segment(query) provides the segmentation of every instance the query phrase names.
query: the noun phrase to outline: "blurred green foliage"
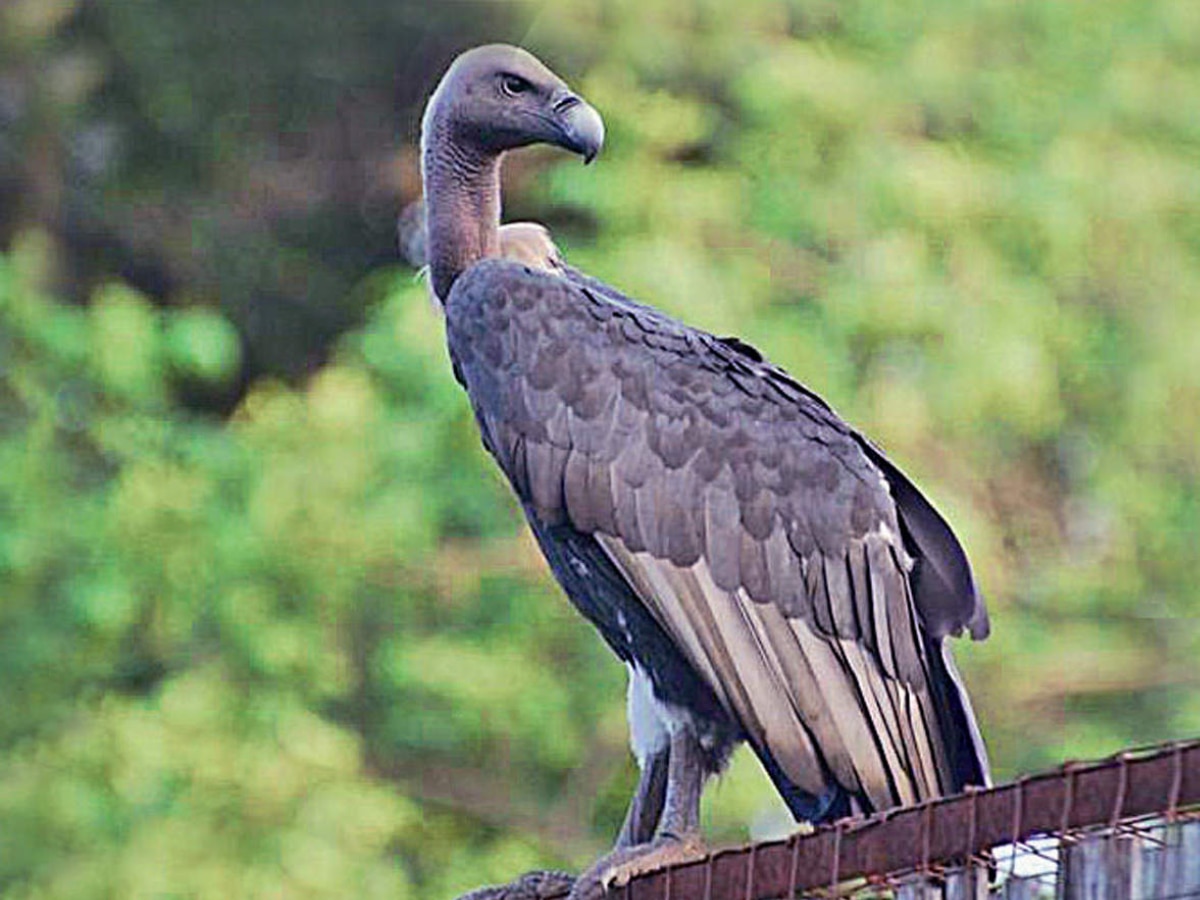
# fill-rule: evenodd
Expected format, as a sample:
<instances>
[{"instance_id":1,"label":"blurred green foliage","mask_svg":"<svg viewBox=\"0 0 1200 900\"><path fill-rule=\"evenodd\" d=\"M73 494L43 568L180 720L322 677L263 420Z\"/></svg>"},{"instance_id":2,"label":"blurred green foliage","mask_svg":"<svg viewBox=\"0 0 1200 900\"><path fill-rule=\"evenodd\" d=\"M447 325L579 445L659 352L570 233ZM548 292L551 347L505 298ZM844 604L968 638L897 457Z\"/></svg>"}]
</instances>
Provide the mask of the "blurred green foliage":
<instances>
[{"instance_id":1,"label":"blurred green foliage","mask_svg":"<svg viewBox=\"0 0 1200 900\"><path fill-rule=\"evenodd\" d=\"M545 220L575 264L716 333L740 333L833 402L919 481L963 536L992 609L993 638L957 647L1000 777L1148 741L1200 734L1200 608L1194 572L1200 505L1200 9L1192 0L1141 2L717 0L505 4L529 46L572 81L607 117L609 144L594 168L538 150L511 160L510 216ZM581 866L612 837L631 786L620 668L551 583L449 373L438 316L408 270L363 271L346 304L366 320L338 338L321 369L289 384L264 376L245 384L245 354L273 332L246 335L252 311L187 283L163 304L110 277L77 304L53 296L71 244L28 214L0 262L0 896L12 897L445 896L543 864ZM107 27L142 36L120 53L147 64L122 70L169 126L203 131L205 118L171 86L205 80L203 67L184 66L153 84L173 54L148 5L125 6ZM755 762L743 753L706 799L707 828L717 840L775 833L786 824ZM168 152L110 188L137 197L175 171ZM182 401L197 390L237 397L232 416L219 420ZM359 23L378 45L391 19L352 16L338 25L351 47ZM213 166L231 136L217 130L189 150ZM216 104L237 93L227 75L194 101ZM40 35L57 26L36 16L4 36ZM446 11L425 25L449 41L458 19ZM306 262L282 252L273 264L283 280ZM15 144L0 130L0 163ZM313 35L307 18L285 34Z\"/></svg>"},{"instance_id":2,"label":"blurred green foliage","mask_svg":"<svg viewBox=\"0 0 1200 900\"><path fill-rule=\"evenodd\" d=\"M600 749L611 760L622 747L619 672L604 668L604 651L553 593L499 483L488 475L471 417L446 371L438 318L406 275L366 329L346 338L336 360L299 391L268 382L253 388L228 424L180 413L169 400L173 372L226 378L235 361L237 339L223 320L201 309L162 313L119 284L104 288L87 308L55 304L35 288L39 241L27 238L0 267L0 333L4 334L0 443L0 673L9 699L0 720L0 885L29 896L287 895L439 896L538 861L533 837L509 830L503 791L515 783L529 796L519 807L530 824ZM590 795L615 775L608 765L592 769L557 852L589 852ZM604 672L580 685L564 676L576 665ZM597 721L606 721L607 740L592 747ZM461 783L454 767L479 774Z\"/></svg>"}]
</instances>

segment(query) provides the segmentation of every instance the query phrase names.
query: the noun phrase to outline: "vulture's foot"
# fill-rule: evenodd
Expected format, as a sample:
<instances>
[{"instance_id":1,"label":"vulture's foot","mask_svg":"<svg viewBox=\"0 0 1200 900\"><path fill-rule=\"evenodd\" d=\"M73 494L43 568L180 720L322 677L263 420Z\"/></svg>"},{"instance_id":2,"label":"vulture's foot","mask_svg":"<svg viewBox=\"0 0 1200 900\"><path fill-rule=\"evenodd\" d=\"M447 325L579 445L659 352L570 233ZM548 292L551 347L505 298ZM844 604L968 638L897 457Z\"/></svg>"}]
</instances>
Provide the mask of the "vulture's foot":
<instances>
[{"instance_id":1,"label":"vulture's foot","mask_svg":"<svg viewBox=\"0 0 1200 900\"><path fill-rule=\"evenodd\" d=\"M508 884L480 888L460 896L457 900L549 900L566 897L575 883L575 877L565 872L550 870L529 872Z\"/></svg>"},{"instance_id":2,"label":"vulture's foot","mask_svg":"<svg viewBox=\"0 0 1200 900\"><path fill-rule=\"evenodd\" d=\"M691 833L683 837L661 836L648 843L618 848L602 858L577 879L568 900L598 900L611 891L623 886L639 875L671 865L686 863L704 858L708 851L697 833Z\"/></svg>"}]
</instances>

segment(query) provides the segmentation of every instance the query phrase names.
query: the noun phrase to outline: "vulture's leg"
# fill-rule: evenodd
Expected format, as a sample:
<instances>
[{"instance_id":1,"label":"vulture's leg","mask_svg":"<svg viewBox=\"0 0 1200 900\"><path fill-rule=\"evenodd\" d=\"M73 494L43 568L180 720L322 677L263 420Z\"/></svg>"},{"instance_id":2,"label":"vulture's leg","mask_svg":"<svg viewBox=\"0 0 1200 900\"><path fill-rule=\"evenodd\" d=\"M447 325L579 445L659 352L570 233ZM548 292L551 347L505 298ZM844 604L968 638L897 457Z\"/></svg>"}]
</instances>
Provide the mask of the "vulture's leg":
<instances>
[{"instance_id":1,"label":"vulture's leg","mask_svg":"<svg viewBox=\"0 0 1200 900\"><path fill-rule=\"evenodd\" d=\"M705 782L711 772L697 737L686 726L670 737L665 791L662 806L662 814L652 840L634 845L618 844L616 848L579 877L570 895L570 900L594 900L603 896L611 888L622 886L637 875L669 864L695 860L705 853L699 835L700 796ZM634 809L638 806L639 798L635 796ZM627 836L624 828L621 837Z\"/></svg>"},{"instance_id":2,"label":"vulture's leg","mask_svg":"<svg viewBox=\"0 0 1200 900\"><path fill-rule=\"evenodd\" d=\"M642 765L640 779L616 844L617 849L647 844L653 839L664 808L667 790L670 749L668 744L648 756ZM461 896L456 900L545 900L549 898L564 898L575 882L574 877L562 872L552 871L529 872L509 884L482 888Z\"/></svg>"},{"instance_id":3,"label":"vulture's leg","mask_svg":"<svg viewBox=\"0 0 1200 900\"><path fill-rule=\"evenodd\" d=\"M667 789L670 751L669 743L647 757L641 764L640 778L615 847L622 848L647 843L653 839L663 812Z\"/></svg>"}]
</instances>

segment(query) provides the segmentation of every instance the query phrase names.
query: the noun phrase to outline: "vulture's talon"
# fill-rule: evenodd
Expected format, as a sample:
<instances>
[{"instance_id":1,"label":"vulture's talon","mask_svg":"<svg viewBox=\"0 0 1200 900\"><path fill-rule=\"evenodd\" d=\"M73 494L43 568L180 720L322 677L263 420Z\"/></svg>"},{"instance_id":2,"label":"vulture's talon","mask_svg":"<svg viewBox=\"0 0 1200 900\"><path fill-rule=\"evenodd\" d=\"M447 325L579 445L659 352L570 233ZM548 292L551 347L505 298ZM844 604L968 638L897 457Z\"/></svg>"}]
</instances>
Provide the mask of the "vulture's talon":
<instances>
[{"instance_id":1,"label":"vulture's talon","mask_svg":"<svg viewBox=\"0 0 1200 900\"><path fill-rule=\"evenodd\" d=\"M670 866L702 860L709 852L698 834L692 833L683 837L661 836L646 844L618 848L598 861L578 878L568 900L596 900L624 886L638 876Z\"/></svg>"}]
</instances>

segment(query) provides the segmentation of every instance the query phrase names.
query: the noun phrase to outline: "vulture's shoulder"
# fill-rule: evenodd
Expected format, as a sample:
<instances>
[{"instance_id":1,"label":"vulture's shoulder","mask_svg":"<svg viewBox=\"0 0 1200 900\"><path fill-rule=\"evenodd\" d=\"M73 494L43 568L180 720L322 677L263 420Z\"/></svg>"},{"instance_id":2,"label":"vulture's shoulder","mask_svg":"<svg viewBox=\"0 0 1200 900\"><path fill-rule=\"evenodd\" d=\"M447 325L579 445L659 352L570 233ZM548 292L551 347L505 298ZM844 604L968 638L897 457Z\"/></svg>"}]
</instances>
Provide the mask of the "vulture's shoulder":
<instances>
[{"instance_id":1,"label":"vulture's shoulder","mask_svg":"<svg viewBox=\"0 0 1200 900\"><path fill-rule=\"evenodd\" d=\"M800 430L822 428L824 442L842 443L851 452L846 461L859 460L862 474L874 472L874 481L881 480L874 466L860 449L854 431L817 395L765 359L757 349L735 337L719 337L686 324L564 264L558 273L543 272L514 260L492 259L476 264L458 280L446 306L452 352L471 354L484 351L488 363L512 368L535 361L542 363L534 380L537 390L561 389L575 380L567 362L621 373L620 386L647 407L646 412L687 413L670 403L727 408L735 417L740 413L797 423ZM636 388L652 386L660 378L665 380L663 392L642 398ZM562 396L567 407L575 405L573 390ZM554 372L547 368L550 359L564 359ZM516 337L500 340L513 327ZM723 417L713 426L726 427Z\"/></svg>"},{"instance_id":2,"label":"vulture's shoulder","mask_svg":"<svg viewBox=\"0 0 1200 900\"><path fill-rule=\"evenodd\" d=\"M567 521L579 530L619 536L630 549L687 566L704 556L719 587L744 588L751 598L778 602L784 608L803 605L804 573L860 552L864 539L884 535L906 569L916 560L932 588L922 613L930 632L943 633L974 625L982 610L963 552L944 521L904 476L818 397L744 343L694 329L567 266L554 274L495 258L478 263L459 277L446 303L448 344L456 373L468 391L486 443L522 499L547 523Z\"/></svg>"}]
</instances>

